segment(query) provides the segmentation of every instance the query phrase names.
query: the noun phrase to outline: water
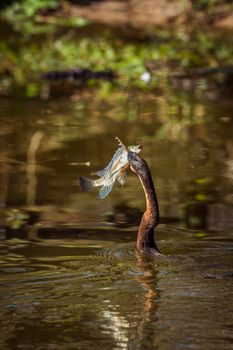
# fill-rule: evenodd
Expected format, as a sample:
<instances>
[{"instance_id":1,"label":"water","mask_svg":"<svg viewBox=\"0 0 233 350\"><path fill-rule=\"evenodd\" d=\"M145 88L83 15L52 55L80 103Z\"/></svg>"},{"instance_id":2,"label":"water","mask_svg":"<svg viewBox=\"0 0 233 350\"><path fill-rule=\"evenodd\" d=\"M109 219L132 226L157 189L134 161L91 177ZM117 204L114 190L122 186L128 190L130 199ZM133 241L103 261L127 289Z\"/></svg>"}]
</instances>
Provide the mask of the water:
<instances>
[{"instance_id":1,"label":"water","mask_svg":"<svg viewBox=\"0 0 233 350\"><path fill-rule=\"evenodd\" d=\"M102 99L97 88L89 92L76 93L72 97L46 101L2 98L0 102L1 127L0 176L1 229L0 234L0 278L1 288L0 311L1 330L0 349L143 349L233 349L232 283L233 279L233 220L232 172L233 152L232 129L232 102L221 92L197 89L192 92L173 89L168 85L160 92L113 92L107 101ZM141 143L144 147L143 154L151 169L157 190L162 222L155 233L158 245L166 257L157 261L140 257L135 250L137 227L144 209L144 197L138 178L129 171L126 186L122 188L116 185L110 195L103 201L97 200L97 191L82 194L77 185L77 174L87 175L104 167L116 149L116 134L127 144Z\"/></svg>"},{"instance_id":2,"label":"water","mask_svg":"<svg viewBox=\"0 0 233 350\"><path fill-rule=\"evenodd\" d=\"M233 276L232 263L232 235L207 234L201 241L189 232L167 227L159 230L159 244L163 252L170 253L170 257L156 262L149 259L143 259L135 254L133 243L117 243L101 237L97 240L91 231L71 238L68 231L62 232L68 236L63 239L59 238L59 233L53 232L53 239L43 239L37 242L16 238L7 239L1 243L2 256L1 261L1 349L23 348L50 349L85 349L91 347L98 349L149 349L154 348L177 349L198 348L211 349L232 349L232 280ZM120 233L122 241L135 238L135 232Z\"/></svg>"}]
</instances>

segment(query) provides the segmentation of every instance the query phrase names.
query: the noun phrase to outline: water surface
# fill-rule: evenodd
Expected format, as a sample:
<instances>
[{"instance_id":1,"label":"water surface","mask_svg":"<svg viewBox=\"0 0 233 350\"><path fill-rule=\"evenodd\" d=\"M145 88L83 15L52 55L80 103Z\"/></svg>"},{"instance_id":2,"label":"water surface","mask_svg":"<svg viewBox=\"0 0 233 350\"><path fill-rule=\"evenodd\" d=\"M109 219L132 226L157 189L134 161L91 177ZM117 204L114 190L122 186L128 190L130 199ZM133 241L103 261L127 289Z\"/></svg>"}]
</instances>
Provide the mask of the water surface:
<instances>
[{"instance_id":1,"label":"water surface","mask_svg":"<svg viewBox=\"0 0 233 350\"><path fill-rule=\"evenodd\" d=\"M233 277L233 220L232 171L233 153L232 130L232 102L219 91L204 91L198 88L193 92L179 91L168 86L160 92L126 92L122 95L115 92L106 102L98 94L98 88L91 92L82 92L67 98L46 101L2 98L0 102L1 127L0 150L1 253L0 276L1 287L0 314L1 327L0 348L5 349L150 349L233 349L232 281ZM116 134L127 144L141 143L144 147L143 154L151 169L157 191L161 214L161 222L156 233L158 245L167 258L156 261L139 257L135 251L137 228L144 206L144 197L138 178L129 171L126 186L122 188L116 185L106 200L98 200L96 191L87 194L81 193L77 185L78 174L88 175L106 165L116 148Z\"/></svg>"}]
</instances>

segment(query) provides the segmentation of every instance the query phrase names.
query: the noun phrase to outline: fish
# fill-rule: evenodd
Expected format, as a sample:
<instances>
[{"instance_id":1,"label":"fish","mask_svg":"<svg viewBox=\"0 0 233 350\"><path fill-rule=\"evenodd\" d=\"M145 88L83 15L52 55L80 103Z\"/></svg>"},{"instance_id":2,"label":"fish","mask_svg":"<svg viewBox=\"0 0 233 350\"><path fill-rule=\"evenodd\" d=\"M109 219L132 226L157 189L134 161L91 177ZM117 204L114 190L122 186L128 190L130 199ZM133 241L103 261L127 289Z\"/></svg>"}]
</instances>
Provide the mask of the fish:
<instances>
[{"instance_id":1,"label":"fish","mask_svg":"<svg viewBox=\"0 0 233 350\"><path fill-rule=\"evenodd\" d=\"M119 145L117 150L110 161L104 169L98 171L91 174L91 175L95 175L99 176L99 179L90 179L79 175L79 182L81 190L85 192L89 192L93 187L97 187L102 186L99 192L99 198L102 199L106 197L112 190L114 184L116 180L121 184L119 185L124 185L126 180L126 170L129 166L128 157L128 152L141 153L142 149L142 145L137 145L125 146L121 140L117 136L116 139Z\"/></svg>"}]
</instances>

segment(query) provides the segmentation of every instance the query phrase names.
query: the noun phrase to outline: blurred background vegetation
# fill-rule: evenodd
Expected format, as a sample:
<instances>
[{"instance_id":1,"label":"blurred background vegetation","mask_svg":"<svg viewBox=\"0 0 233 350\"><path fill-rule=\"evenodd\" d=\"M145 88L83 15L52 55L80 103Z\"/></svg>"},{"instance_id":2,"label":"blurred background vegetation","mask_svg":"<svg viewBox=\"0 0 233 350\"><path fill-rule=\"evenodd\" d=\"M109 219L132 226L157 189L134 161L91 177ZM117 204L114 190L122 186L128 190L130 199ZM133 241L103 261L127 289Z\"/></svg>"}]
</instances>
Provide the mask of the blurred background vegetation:
<instances>
[{"instance_id":1,"label":"blurred background vegetation","mask_svg":"<svg viewBox=\"0 0 233 350\"><path fill-rule=\"evenodd\" d=\"M78 87L102 88L102 97L107 96L112 89L124 89L131 86L141 89L152 89L158 86L164 77L184 79L190 74L200 74L205 85L209 78L221 83L229 79L233 73L233 40L232 31L233 25L229 25L229 18L232 12L232 5L230 1L202 0L196 1L178 0L170 2L162 1L157 1L154 7L154 1L149 0L145 1L144 8L140 8L140 2L126 1L127 7L122 7L122 2L117 2L111 7L112 1L73 1L43 0L39 1L27 0L15 1L0 1L1 13L0 36L0 95L7 95L15 94L30 97L40 96L44 98L50 97L51 89L62 95ZM70 79L66 85L62 84L62 92L58 83L54 84L41 78L44 73L54 70L55 66L58 71L81 68L97 71L111 70L117 74L118 78L113 82L90 79ZM151 10L155 16L147 17ZM218 67L215 71L210 69ZM155 17L157 22L152 22Z\"/></svg>"}]
</instances>

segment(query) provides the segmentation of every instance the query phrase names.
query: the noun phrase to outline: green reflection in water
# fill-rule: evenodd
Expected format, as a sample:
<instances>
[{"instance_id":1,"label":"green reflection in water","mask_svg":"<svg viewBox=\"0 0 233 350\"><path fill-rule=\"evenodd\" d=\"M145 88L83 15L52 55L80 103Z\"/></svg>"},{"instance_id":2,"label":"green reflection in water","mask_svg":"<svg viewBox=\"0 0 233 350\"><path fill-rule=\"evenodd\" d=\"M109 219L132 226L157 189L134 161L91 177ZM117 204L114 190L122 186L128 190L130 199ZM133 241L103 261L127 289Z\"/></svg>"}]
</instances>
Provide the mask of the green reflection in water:
<instances>
[{"instance_id":1,"label":"green reflection in water","mask_svg":"<svg viewBox=\"0 0 233 350\"><path fill-rule=\"evenodd\" d=\"M2 100L1 107L2 122L1 133L1 199L2 207L6 206L24 208L29 216L37 216L47 225L57 222L73 225L85 223L97 224L103 221L130 224L137 222L144 205L144 198L137 177L129 173L126 186L122 188L115 186L112 194L105 201L97 202L96 193L81 194L77 185L77 174L88 175L93 171L102 167L108 162L116 148L115 135L119 136L128 144L140 143L144 146L143 155L148 160L157 187L163 223L171 220L185 222L191 227L200 229L208 227L212 229L219 224L223 228L231 227L231 221L226 219L231 211L232 199L230 195L232 178L230 173L232 158L232 140L231 105L227 106L224 101L217 105L192 94L175 95L173 90L168 89L165 95L159 96L137 93L126 96L124 103L118 104L118 94L106 103L91 95L80 95L77 101L50 101L46 102L17 100L17 106L9 104L7 100ZM221 210L221 219L217 224L217 216ZM134 113L135 118L128 118ZM223 113L226 119L222 120Z\"/></svg>"}]
</instances>

